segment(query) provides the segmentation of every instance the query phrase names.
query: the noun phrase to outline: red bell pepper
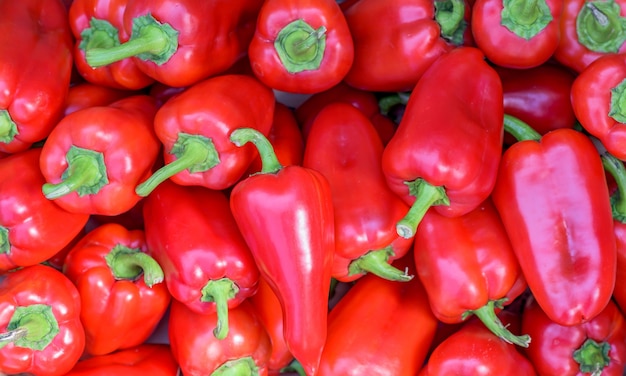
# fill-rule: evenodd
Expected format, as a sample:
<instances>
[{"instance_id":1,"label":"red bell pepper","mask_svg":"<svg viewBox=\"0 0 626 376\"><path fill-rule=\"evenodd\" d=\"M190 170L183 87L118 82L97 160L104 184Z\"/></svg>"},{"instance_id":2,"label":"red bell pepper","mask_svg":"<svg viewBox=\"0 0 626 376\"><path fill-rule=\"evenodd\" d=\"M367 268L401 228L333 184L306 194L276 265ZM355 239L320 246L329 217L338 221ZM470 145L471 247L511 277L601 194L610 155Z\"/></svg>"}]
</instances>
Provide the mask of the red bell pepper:
<instances>
[{"instance_id":1,"label":"red bell pepper","mask_svg":"<svg viewBox=\"0 0 626 376\"><path fill-rule=\"evenodd\" d=\"M622 108L622 104L626 95L626 52L624 53L607 55L599 58L592 63L577 76L572 86L571 93L571 101L576 117L584 129L592 135L599 139L606 150L619 159L626 160L626 108Z\"/></svg>"},{"instance_id":2,"label":"red bell pepper","mask_svg":"<svg viewBox=\"0 0 626 376\"><path fill-rule=\"evenodd\" d=\"M11 269L37 264L45 261L60 251L76 237L86 225L89 218L89 214L76 214L68 212L44 197L40 188L45 180L39 168L40 149L35 148L10 155L0 160L0 271L7 271Z\"/></svg>"},{"instance_id":3,"label":"red bell pepper","mask_svg":"<svg viewBox=\"0 0 626 376\"><path fill-rule=\"evenodd\" d=\"M381 164L383 149L381 140L369 119L360 110L347 103L337 102L328 105L321 110L313 122L305 147L303 166L320 172L330 184L335 215L335 252L333 258L332 277L343 282L353 281L370 272L382 278L398 281L407 281L414 277L391 266L392 261L405 255L413 244L413 239L399 238L394 225L408 212L408 205L389 188L383 174ZM355 181L358 185L358 192L354 191Z\"/></svg>"},{"instance_id":4,"label":"red bell pepper","mask_svg":"<svg viewBox=\"0 0 626 376\"><path fill-rule=\"evenodd\" d=\"M45 139L61 117L70 83L73 62L72 57L73 42L67 16L67 11L62 2L55 0L26 0L22 1L1 1L0 8L2 19L0 26L0 65L3 69L0 78L0 152L11 153L26 150L34 143Z\"/></svg>"},{"instance_id":5,"label":"red bell pepper","mask_svg":"<svg viewBox=\"0 0 626 376\"><path fill-rule=\"evenodd\" d=\"M258 0L205 1L187 0L129 0L123 10L123 28L116 28L117 15L107 20L120 35L120 44L114 41L94 42L98 47L89 46L85 53L86 63L95 68L105 66L130 57L142 72L157 81L173 87L179 87L191 85L208 77L217 75L225 71L246 53L248 45L253 35L257 16L263 1ZM121 39L129 35L127 42ZM110 35L114 31L107 31Z\"/></svg>"},{"instance_id":6,"label":"red bell pepper","mask_svg":"<svg viewBox=\"0 0 626 376\"><path fill-rule=\"evenodd\" d=\"M422 77L409 97L405 112L394 135L385 148L382 159L383 170L390 188L412 206L406 216L398 222L397 228L400 235L408 238L413 236L420 220L429 207L434 206L439 213L448 216L460 216L473 210L489 196L494 186L501 156L503 140L503 95L501 81L497 73L485 60L481 51L473 47L457 47L434 62Z\"/></svg>"},{"instance_id":7,"label":"red bell pepper","mask_svg":"<svg viewBox=\"0 0 626 376\"><path fill-rule=\"evenodd\" d=\"M513 335L498 319L495 311L511 303L525 290L527 286L519 264L499 215L491 201L488 199L474 210L462 216L452 218L444 216L431 209L427 212L419 226L415 237L414 252L418 275L426 290L434 315L443 323L458 323L473 315L477 316L494 334L507 342L527 348L530 337Z\"/></svg>"},{"instance_id":8,"label":"red bell pepper","mask_svg":"<svg viewBox=\"0 0 626 376\"><path fill-rule=\"evenodd\" d=\"M118 215L132 208L142 198L135 193L136 184L149 175L158 155L160 145L154 132L152 124L156 108L153 98L146 95L135 95L115 102L107 106L90 107L73 113L63 118L50 134L42 149L40 161L40 168L46 180L42 187L44 195L66 210L74 213L109 215Z\"/></svg>"},{"instance_id":9,"label":"red bell pepper","mask_svg":"<svg viewBox=\"0 0 626 376\"><path fill-rule=\"evenodd\" d=\"M525 353L532 362L540 375L576 376L583 375L622 376L626 366L626 323L623 315L612 301L594 318L586 323L570 326L559 325L551 320L541 308L537 300L531 298L527 301L522 316L522 330L530 334L534 340L529 348L525 349Z\"/></svg>"},{"instance_id":10,"label":"red bell pepper","mask_svg":"<svg viewBox=\"0 0 626 376\"><path fill-rule=\"evenodd\" d=\"M600 155L588 137L582 133L572 129L558 129L541 136L528 125L507 115L504 128L519 140L504 152L492 197L509 237L529 287L541 307L552 320L562 325L576 325L591 320L602 311L610 299L615 285L616 265L616 246L608 187Z\"/></svg>"},{"instance_id":11,"label":"red bell pepper","mask_svg":"<svg viewBox=\"0 0 626 376\"><path fill-rule=\"evenodd\" d=\"M64 109L63 116L66 116L81 109L96 106L104 106L109 105L114 102L132 95L140 94L136 91L116 89L100 85L87 82L81 82L70 87Z\"/></svg>"},{"instance_id":12,"label":"red bell pepper","mask_svg":"<svg viewBox=\"0 0 626 376\"><path fill-rule=\"evenodd\" d=\"M436 331L437 321L429 307L428 298L418 278L404 283L385 280L372 275L367 275L357 281L330 311L328 321L328 337L320 363L318 376L345 375L379 375L414 376L423 364ZM409 273L415 273L411 254L398 260L393 264L399 268L408 268Z\"/></svg>"},{"instance_id":13,"label":"red bell pepper","mask_svg":"<svg viewBox=\"0 0 626 376\"><path fill-rule=\"evenodd\" d=\"M560 42L560 17L564 0L476 0L472 7L472 18L470 24L476 46L482 50L488 60L497 65L510 68L525 69L536 67L546 62L552 57Z\"/></svg>"},{"instance_id":14,"label":"red bell pepper","mask_svg":"<svg viewBox=\"0 0 626 376\"><path fill-rule=\"evenodd\" d=\"M266 376L268 372L267 366L271 351L271 343L268 334L256 315L252 304L247 300L231 310L230 333L223 339L217 339L213 334L217 320L215 314L201 314L191 310L181 302L176 301L172 302L169 320L169 339L173 354L185 376L234 375Z\"/></svg>"},{"instance_id":15,"label":"red bell pepper","mask_svg":"<svg viewBox=\"0 0 626 376\"><path fill-rule=\"evenodd\" d=\"M268 282L279 299L283 308L284 330L285 340L293 356L298 360L309 375L316 374L320 357L326 340L328 300L330 289L332 261L335 245L334 215L331 188L326 178L318 171L297 165L281 166L276 157L269 141L259 132L251 128L241 128L232 132L230 137L234 144L242 147L251 141L258 149L263 161L262 171L246 178L233 187L230 197L230 205L237 224L251 251L262 275Z\"/></svg>"},{"instance_id":16,"label":"red bell pepper","mask_svg":"<svg viewBox=\"0 0 626 376\"><path fill-rule=\"evenodd\" d=\"M354 58L353 42L346 20L338 4L333 0L266 0L259 12L255 33L248 47L248 56L252 70L259 79L271 88L286 92L308 94L324 91L341 82L351 66Z\"/></svg>"},{"instance_id":17,"label":"red bell pepper","mask_svg":"<svg viewBox=\"0 0 626 376\"><path fill-rule=\"evenodd\" d=\"M136 376L140 375L163 376L177 376L179 368L174 358L169 345L163 344L146 344L123 350L117 351L111 354L104 355L87 358L78 362L65 376Z\"/></svg>"},{"instance_id":18,"label":"red bell pepper","mask_svg":"<svg viewBox=\"0 0 626 376\"><path fill-rule=\"evenodd\" d=\"M604 55L621 52L626 52L626 28L623 23L626 16L626 1L620 0L564 0L563 9L560 20L561 36L559 44L553 56L556 61L580 74L591 62Z\"/></svg>"},{"instance_id":19,"label":"red bell pepper","mask_svg":"<svg viewBox=\"0 0 626 376\"><path fill-rule=\"evenodd\" d=\"M64 260L63 273L76 285L81 298L82 308L80 317L86 334L85 352L91 355L103 355L122 349L138 346L147 340L159 323L169 305L171 296L163 280L163 270L150 254L143 230L128 230L121 225L111 223L99 226L87 233L70 251Z\"/></svg>"},{"instance_id":20,"label":"red bell pepper","mask_svg":"<svg viewBox=\"0 0 626 376\"><path fill-rule=\"evenodd\" d=\"M74 0L69 10L69 22L75 41L73 53L75 68L82 78L91 83L102 86L119 89L136 90L144 88L153 83L154 79L142 71L133 59L126 58L105 66L93 67L86 61L86 52L93 49L114 47L129 41L131 31L124 28L124 13L130 0Z\"/></svg>"},{"instance_id":21,"label":"red bell pepper","mask_svg":"<svg viewBox=\"0 0 626 376\"><path fill-rule=\"evenodd\" d=\"M44 376L64 376L76 363L83 353L85 342L85 335L80 319L81 302L77 289L67 277L52 267L37 264L4 274L0 282L0 371L6 374L30 374Z\"/></svg>"},{"instance_id":22,"label":"red bell pepper","mask_svg":"<svg viewBox=\"0 0 626 376\"><path fill-rule=\"evenodd\" d=\"M402 92L412 90L420 78L430 65L441 56L457 46L471 43L471 29L468 25L471 17L471 8L466 0L444 0L440 1L424 0L360 0L348 8L344 12L354 43L355 55L353 63L344 80L349 85L366 91L387 92Z\"/></svg>"},{"instance_id":23,"label":"red bell pepper","mask_svg":"<svg viewBox=\"0 0 626 376\"><path fill-rule=\"evenodd\" d=\"M229 205L229 201L224 192L209 189L202 187L182 186L166 181L144 200L143 210L147 243L152 255L163 269L167 286L173 297L183 303L195 312L206 314L217 313L218 322L215 336L223 340L229 330L229 310L235 307L256 291L259 273L253 258L233 218Z\"/></svg>"},{"instance_id":24,"label":"red bell pepper","mask_svg":"<svg viewBox=\"0 0 626 376\"><path fill-rule=\"evenodd\" d=\"M141 196L147 196L155 187L168 178L180 185L195 185L217 190L225 189L233 185L241 178L256 155L254 147L238 148L231 143L228 138L232 130L243 125L257 129L267 136L272 125L275 102L273 91L252 77L244 75L222 75L207 79L188 88L169 100L159 108L154 120L154 128L165 149L163 154L165 165L137 187L136 192Z\"/></svg>"}]
</instances>

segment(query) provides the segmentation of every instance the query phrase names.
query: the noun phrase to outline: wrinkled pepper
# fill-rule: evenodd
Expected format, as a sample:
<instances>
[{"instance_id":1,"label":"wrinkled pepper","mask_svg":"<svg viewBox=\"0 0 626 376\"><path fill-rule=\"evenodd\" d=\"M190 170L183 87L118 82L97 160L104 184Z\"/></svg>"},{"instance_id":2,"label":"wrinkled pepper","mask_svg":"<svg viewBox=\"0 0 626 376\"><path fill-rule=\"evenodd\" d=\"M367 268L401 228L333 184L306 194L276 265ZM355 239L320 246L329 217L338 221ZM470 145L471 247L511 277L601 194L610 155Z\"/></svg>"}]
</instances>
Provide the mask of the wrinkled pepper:
<instances>
[{"instance_id":1,"label":"wrinkled pepper","mask_svg":"<svg viewBox=\"0 0 626 376\"><path fill-rule=\"evenodd\" d=\"M296 165L283 166L279 163L268 139L252 128L241 128L232 132L230 138L235 145L244 146L250 142L256 146L263 161L262 170L236 184L230 193L230 205L237 224L251 251L262 275L270 285L280 301L283 309L284 337L290 352L301 364L308 375L315 375L326 339L328 302L330 290L332 262L335 247L334 212L330 185L325 177L315 170Z\"/></svg>"}]
</instances>

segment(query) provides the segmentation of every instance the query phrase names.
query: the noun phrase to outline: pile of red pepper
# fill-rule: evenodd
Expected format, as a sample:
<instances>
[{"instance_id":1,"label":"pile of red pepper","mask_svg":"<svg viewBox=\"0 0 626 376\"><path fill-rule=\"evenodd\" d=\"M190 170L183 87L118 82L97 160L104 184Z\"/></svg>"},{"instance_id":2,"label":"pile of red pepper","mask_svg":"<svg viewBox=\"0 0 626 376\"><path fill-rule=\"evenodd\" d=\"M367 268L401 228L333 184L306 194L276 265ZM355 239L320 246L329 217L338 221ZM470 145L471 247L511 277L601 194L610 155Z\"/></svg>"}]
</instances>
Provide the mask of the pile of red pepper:
<instances>
[{"instance_id":1,"label":"pile of red pepper","mask_svg":"<svg viewBox=\"0 0 626 376\"><path fill-rule=\"evenodd\" d=\"M486 375L623 375L626 361L626 0L72 0L0 0L0 374L45 376L78 375L375 375L385 376Z\"/></svg>"}]
</instances>

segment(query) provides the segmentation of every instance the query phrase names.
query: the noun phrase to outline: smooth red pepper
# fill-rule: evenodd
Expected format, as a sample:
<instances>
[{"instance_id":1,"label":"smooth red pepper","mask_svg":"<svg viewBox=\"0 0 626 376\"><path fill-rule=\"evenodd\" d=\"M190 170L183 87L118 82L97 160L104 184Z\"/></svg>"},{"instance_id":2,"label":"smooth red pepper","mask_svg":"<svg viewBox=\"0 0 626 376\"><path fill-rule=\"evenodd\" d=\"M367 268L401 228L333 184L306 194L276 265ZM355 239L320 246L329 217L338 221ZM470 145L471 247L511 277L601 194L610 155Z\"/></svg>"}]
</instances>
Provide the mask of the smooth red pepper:
<instances>
[{"instance_id":1,"label":"smooth red pepper","mask_svg":"<svg viewBox=\"0 0 626 376\"><path fill-rule=\"evenodd\" d=\"M85 53L86 63L95 68L105 66L130 57L142 72L157 81L173 87L179 87L191 85L208 77L218 75L225 71L244 55L254 32L257 16L263 1L258 0L205 1L187 0L129 0L123 11L123 27L117 32L129 36L129 40L116 45L110 42L98 43L98 47L89 47ZM115 26L114 19L110 19L110 25Z\"/></svg>"},{"instance_id":2,"label":"smooth red pepper","mask_svg":"<svg viewBox=\"0 0 626 376\"><path fill-rule=\"evenodd\" d=\"M503 140L503 95L500 77L486 61L481 51L473 47L458 47L435 61L421 78L409 97L405 112L394 135L385 148L382 159L383 170L390 188L412 207L404 218L398 222L398 233L404 237L412 237L424 213L432 206L441 214L448 216L458 216L468 213L480 205L490 194L494 186L501 156Z\"/></svg>"},{"instance_id":3,"label":"smooth red pepper","mask_svg":"<svg viewBox=\"0 0 626 376\"><path fill-rule=\"evenodd\" d=\"M227 375L240 375L265 376L269 373L267 366L271 351L271 344L270 339L262 324L256 315L252 304L247 299L230 311L230 333L223 339L217 339L213 334L217 320L215 314L201 314L191 310L181 302L173 301L171 307L169 322L169 338L173 354L185 376Z\"/></svg>"},{"instance_id":4,"label":"smooth red pepper","mask_svg":"<svg viewBox=\"0 0 626 376\"><path fill-rule=\"evenodd\" d=\"M564 0L476 0L472 7L472 17L470 23L475 44L485 55L488 60L497 65L510 68L525 69L536 67L546 62L552 57L560 42L560 18Z\"/></svg>"},{"instance_id":5,"label":"smooth red pepper","mask_svg":"<svg viewBox=\"0 0 626 376\"><path fill-rule=\"evenodd\" d=\"M169 305L171 296L163 280L163 270L150 254L143 230L128 230L121 225L111 223L99 226L87 233L67 254L63 267L64 274L76 285L81 298L82 308L80 317L86 334L85 351L91 355L103 355L122 349L138 346L147 340L159 323Z\"/></svg>"},{"instance_id":6,"label":"smooth red pepper","mask_svg":"<svg viewBox=\"0 0 626 376\"><path fill-rule=\"evenodd\" d=\"M522 330L530 334L533 339L530 347L525 349L525 353L532 362L540 375L580 376L585 375L621 376L626 366L626 323L623 315L612 301L594 318L586 323L570 326L559 325L551 320L541 308L537 301L531 298L526 303L522 316Z\"/></svg>"},{"instance_id":7,"label":"smooth red pepper","mask_svg":"<svg viewBox=\"0 0 626 376\"><path fill-rule=\"evenodd\" d=\"M332 0L266 0L259 12L255 33L248 47L248 56L252 70L259 79L271 88L286 92L308 94L324 91L341 82L352 65L354 54L352 38L344 15L336 1Z\"/></svg>"},{"instance_id":8,"label":"smooth red pepper","mask_svg":"<svg viewBox=\"0 0 626 376\"><path fill-rule=\"evenodd\" d=\"M584 129L592 135L599 139L608 152L622 160L626 160L626 108L622 108L622 104L626 98L626 53L606 55L597 59L586 68L576 77L571 90L571 101L576 117Z\"/></svg>"},{"instance_id":9,"label":"smooth red pepper","mask_svg":"<svg viewBox=\"0 0 626 376\"><path fill-rule=\"evenodd\" d=\"M349 85L366 91L387 92L402 92L412 90L420 78L430 65L441 56L457 46L469 44L471 40L471 28L467 26L470 20L471 8L468 3L462 0L445 0L441 1L421 0L361 0L347 8L344 12L354 42L355 56L350 70L344 80Z\"/></svg>"},{"instance_id":10,"label":"smooth red pepper","mask_svg":"<svg viewBox=\"0 0 626 376\"><path fill-rule=\"evenodd\" d=\"M45 261L60 251L78 236L87 223L89 214L76 214L68 212L46 198L41 191L41 187L45 180L39 168L40 149L35 148L10 155L0 160L0 271L5 271L16 268L37 264Z\"/></svg>"},{"instance_id":11,"label":"smooth red pepper","mask_svg":"<svg viewBox=\"0 0 626 376\"><path fill-rule=\"evenodd\" d=\"M229 330L229 310L239 305L242 301L256 292L259 275L258 269L248 247L233 218L229 205L229 200L223 191L210 190L203 187L181 186L167 180L145 199L143 210L147 244L153 256L164 270L166 283L173 297L187 306L196 313L209 314L217 312L218 322L215 336L221 339L225 337Z\"/></svg>"},{"instance_id":12,"label":"smooth red pepper","mask_svg":"<svg viewBox=\"0 0 626 376\"><path fill-rule=\"evenodd\" d=\"M65 376L135 376L140 375L163 376L177 376L179 368L168 344L147 344L147 343L132 348L118 351L111 354L103 355L89 358L79 361Z\"/></svg>"},{"instance_id":13,"label":"smooth red pepper","mask_svg":"<svg viewBox=\"0 0 626 376\"><path fill-rule=\"evenodd\" d=\"M116 101L130 96L139 94L139 92L135 91L116 89L100 85L87 82L82 82L71 86L68 93L63 115L66 116L81 109L96 106L104 106L112 104Z\"/></svg>"},{"instance_id":14,"label":"smooth red pepper","mask_svg":"<svg viewBox=\"0 0 626 376\"><path fill-rule=\"evenodd\" d=\"M62 2L57 0L25 0L23 1L4 1L0 3L0 12L3 20L0 24L0 65L2 69L0 76L0 152L11 153L26 150L34 143L45 139L61 117L70 83L73 62L72 57L72 35L68 24L67 11Z\"/></svg>"},{"instance_id":15,"label":"smooth red pepper","mask_svg":"<svg viewBox=\"0 0 626 376\"><path fill-rule=\"evenodd\" d=\"M137 187L136 192L141 196L146 196L164 180L169 179L180 185L195 185L217 190L225 189L235 184L243 175L257 154L252 146L241 148L234 146L228 139L231 132L238 127L245 126L257 129L267 136L272 125L275 102L273 91L253 77L242 75L222 75L207 79L188 88L169 100L159 108L154 120L154 128L165 149L163 154L165 165Z\"/></svg>"},{"instance_id":16,"label":"smooth red pepper","mask_svg":"<svg viewBox=\"0 0 626 376\"><path fill-rule=\"evenodd\" d=\"M85 334L80 320L81 302L77 289L65 275L51 267L37 264L4 274L0 282L0 346L0 371L7 374L29 374L45 376L62 376L76 364L83 353L85 342Z\"/></svg>"},{"instance_id":17,"label":"smooth red pepper","mask_svg":"<svg viewBox=\"0 0 626 376\"><path fill-rule=\"evenodd\" d=\"M507 342L527 348L530 337L513 335L498 319L496 311L511 303L524 292L527 286L519 264L499 215L491 201L487 199L484 203L469 213L462 216L452 218L444 216L431 209L425 215L417 230L415 237L414 251L417 273L425 288L434 314L443 323L458 323L473 315L477 316L494 334Z\"/></svg>"},{"instance_id":18,"label":"smooth red pepper","mask_svg":"<svg viewBox=\"0 0 626 376\"><path fill-rule=\"evenodd\" d=\"M519 140L504 152L492 198L508 234L529 287L541 307L552 320L562 325L576 325L591 320L602 311L610 299L615 285L616 265L616 245L607 181L600 156L590 139L582 133L571 129L558 129L541 136L529 126L518 120L507 116L505 120L505 129Z\"/></svg>"},{"instance_id":19,"label":"smooth red pepper","mask_svg":"<svg viewBox=\"0 0 626 376\"><path fill-rule=\"evenodd\" d=\"M403 218L409 207L403 200L390 189L386 182L381 165L383 146L381 140L369 119L358 109L348 103L337 102L328 105L321 110L313 122L305 147L303 166L320 172L330 184L335 215L335 252L333 258L332 277L343 282L354 281L369 272L380 277L396 281L407 281L414 277L391 266L392 261L405 255L413 244L413 239L400 238L395 229L396 222ZM359 190L354 190L356 183Z\"/></svg>"},{"instance_id":20,"label":"smooth red pepper","mask_svg":"<svg viewBox=\"0 0 626 376\"><path fill-rule=\"evenodd\" d=\"M272 150L270 142L259 132L250 128L240 128L231 133L231 139L236 145L243 146L252 141L257 148L263 160L263 168L259 173L252 175L235 185L230 194L230 205L237 224L251 251L262 275L270 285L279 299L283 308L284 330L285 340L293 356L302 364L308 375L316 375L320 357L326 340L328 300L330 289L332 261L335 247L334 215L331 188L326 178L315 170L296 165L281 166Z\"/></svg>"},{"instance_id":21,"label":"smooth red pepper","mask_svg":"<svg viewBox=\"0 0 626 376\"><path fill-rule=\"evenodd\" d=\"M139 202L141 198L135 192L136 185L148 176L157 159L160 146L152 125L156 107L154 99L146 95L135 95L115 102L107 106L96 106L77 111L63 118L50 134L42 149L40 161L40 168L46 180L42 187L44 195L66 210L75 213L108 215L112 216L126 212Z\"/></svg>"}]
</instances>

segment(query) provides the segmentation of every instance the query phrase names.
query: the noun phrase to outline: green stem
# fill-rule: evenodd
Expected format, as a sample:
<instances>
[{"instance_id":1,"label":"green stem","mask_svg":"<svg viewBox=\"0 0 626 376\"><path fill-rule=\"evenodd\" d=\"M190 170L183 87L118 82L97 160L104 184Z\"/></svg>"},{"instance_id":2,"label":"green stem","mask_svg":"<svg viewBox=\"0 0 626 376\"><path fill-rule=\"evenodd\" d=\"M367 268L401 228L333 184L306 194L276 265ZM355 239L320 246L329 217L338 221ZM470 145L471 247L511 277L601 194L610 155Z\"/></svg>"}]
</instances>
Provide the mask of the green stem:
<instances>
[{"instance_id":1,"label":"green stem","mask_svg":"<svg viewBox=\"0 0 626 376\"><path fill-rule=\"evenodd\" d=\"M503 0L503 8L501 12L501 24L513 33L522 38L529 40L533 38L548 26L553 19L551 12L546 0Z\"/></svg>"},{"instance_id":2,"label":"green stem","mask_svg":"<svg viewBox=\"0 0 626 376\"><path fill-rule=\"evenodd\" d=\"M261 132L252 128L241 128L234 130L231 134L230 139L236 146L241 147L249 142L255 145L258 151L262 164L262 168L260 173L275 173L281 170L283 167L278 160L271 143Z\"/></svg>"},{"instance_id":3,"label":"green stem","mask_svg":"<svg viewBox=\"0 0 626 376\"><path fill-rule=\"evenodd\" d=\"M430 207L436 205L449 205L449 200L443 187L437 187L430 184L422 178L419 178L411 182L405 182L409 188L410 195L415 196L416 199L405 216L401 220L397 222L396 227L398 235L408 239L414 236L418 226L424 216Z\"/></svg>"},{"instance_id":4,"label":"green stem","mask_svg":"<svg viewBox=\"0 0 626 376\"><path fill-rule=\"evenodd\" d=\"M174 175L188 169L190 173L207 171L220 163L219 155L211 139L200 135L193 135L184 133L180 133L170 152L177 157L177 159L163 166L152 174L147 180L137 186L135 191L138 195L143 197L147 196L161 183Z\"/></svg>"},{"instance_id":5,"label":"green stem","mask_svg":"<svg viewBox=\"0 0 626 376\"><path fill-rule=\"evenodd\" d=\"M603 165L606 171L609 172L614 179L617 185L617 192L611 196L611 205L614 219L626 224L626 168L623 162L609 153L604 151L601 156Z\"/></svg>"},{"instance_id":6,"label":"green stem","mask_svg":"<svg viewBox=\"0 0 626 376\"><path fill-rule=\"evenodd\" d=\"M580 348L573 352L573 359L579 364L581 373L589 373L594 376L599 376L602 374L602 370L609 365L611 360L609 356L609 352L611 347L609 343L605 342L599 343L591 339L587 339Z\"/></svg>"},{"instance_id":7,"label":"green stem","mask_svg":"<svg viewBox=\"0 0 626 376\"><path fill-rule=\"evenodd\" d=\"M315 70L320 67L323 57L326 44L326 27L322 26L317 29L313 29L310 25L301 19L299 19L290 23L280 30L274 43L275 49L283 65L288 72L292 73L296 73L308 70Z\"/></svg>"},{"instance_id":8,"label":"green stem","mask_svg":"<svg viewBox=\"0 0 626 376\"><path fill-rule=\"evenodd\" d=\"M106 262L116 279L133 280L137 278L143 273L145 284L151 288L154 284L161 283L164 279L164 274L162 269L155 259L137 248L130 248L118 243L105 257Z\"/></svg>"},{"instance_id":9,"label":"green stem","mask_svg":"<svg viewBox=\"0 0 626 376\"><path fill-rule=\"evenodd\" d=\"M120 41L118 36L119 32L110 22L92 17L90 20L90 27L84 29L81 33L81 41L79 45L80 50L86 51L96 48L110 48L119 45Z\"/></svg>"},{"instance_id":10,"label":"green stem","mask_svg":"<svg viewBox=\"0 0 626 376\"><path fill-rule=\"evenodd\" d=\"M387 280L396 281L409 281L415 276L411 275L408 275L406 271L399 270L391 265L390 266L389 259L395 255L390 245L389 247L380 250L370 251L351 262L348 269L350 275L370 273Z\"/></svg>"},{"instance_id":11,"label":"green stem","mask_svg":"<svg viewBox=\"0 0 626 376\"><path fill-rule=\"evenodd\" d=\"M399 92L393 94L387 95L383 97L379 100L379 106L381 114L387 116L390 112L393 107L397 105L406 105L410 96L410 92Z\"/></svg>"},{"instance_id":12,"label":"green stem","mask_svg":"<svg viewBox=\"0 0 626 376\"><path fill-rule=\"evenodd\" d=\"M19 132L16 123L12 119L8 111L9 110L0 110L0 142L7 144L13 141L15 137Z\"/></svg>"},{"instance_id":13,"label":"green stem","mask_svg":"<svg viewBox=\"0 0 626 376\"><path fill-rule=\"evenodd\" d=\"M11 245L9 239L9 231L8 227L0 226L0 254L9 254L11 249Z\"/></svg>"},{"instance_id":14,"label":"green stem","mask_svg":"<svg viewBox=\"0 0 626 376\"><path fill-rule=\"evenodd\" d=\"M623 79L620 83L611 89L611 94L610 109L608 115L615 120L620 123L626 123L626 79Z\"/></svg>"},{"instance_id":15,"label":"green stem","mask_svg":"<svg viewBox=\"0 0 626 376\"><path fill-rule=\"evenodd\" d=\"M212 372L210 376L259 376L259 368L251 357L244 357L238 359L230 360L224 363L214 371Z\"/></svg>"},{"instance_id":16,"label":"green stem","mask_svg":"<svg viewBox=\"0 0 626 376\"><path fill-rule=\"evenodd\" d=\"M529 346L531 340L530 336L526 335L517 336L512 333L506 328L498 317L495 312L495 308L500 308L505 299L497 301L490 301L484 306L476 310L468 311L467 314L473 314L478 317L491 332L503 340L508 343L517 345L526 348Z\"/></svg>"},{"instance_id":17,"label":"green stem","mask_svg":"<svg viewBox=\"0 0 626 376\"><path fill-rule=\"evenodd\" d=\"M517 118L507 114L504 114L504 130L513 136L519 141L530 140L540 140L542 136L528 124Z\"/></svg>"},{"instance_id":18,"label":"green stem","mask_svg":"<svg viewBox=\"0 0 626 376\"><path fill-rule=\"evenodd\" d=\"M228 301L236 297L239 289L235 282L228 278L223 278L216 280L211 280L203 287L201 301L204 302L214 302L216 306L217 316L218 320L217 321L216 327L213 332L215 337L220 340L226 338L229 329L228 320Z\"/></svg>"},{"instance_id":19,"label":"green stem","mask_svg":"<svg viewBox=\"0 0 626 376\"><path fill-rule=\"evenodd\" d=\"M467 27L467 24L464 18L466 9L465 8L465 2L462 0L436 0L434 4L435 6L435 19L440 26L440 33L443 38L455 45L462 45L464 38L464 33Z\"/></svg>"},{"instance_id":20,"label":"green stem","mask_svg":"<svg viewBox=\"0 0 626 376\"><path fill-rule=\"evenodd\" d=\"M44 350L53 340L59 332L59 327L58 322L52 311L51 306L44 304L34 304L27 306L17 306L7 326L7 332L0 334L0 348L1 348L12 342L15 346L23 347L35 350Z\"/></svg>"},{"instance_id":21,"label":"green stem","mask_svg":"<svg viewBox=\"0 0 626 376\"><path fill-rule=\"evenodd\" d=\"M300 362L296 359L293 360L293 361L289 363L290 364L285 367L283 367L280 371L280 373L292 372L296 372L299 376L307 376L305 371L303 367Z\"/></svg>"},{"instance_id":22,"label":"green stem","mask_svg":"<svg viewBox=\"0 0 626 376\"><path fill-rule=\"evenodd\" d=\"M621 10L619 5L613 0L603 1L587 1L578 14L576 21L576 29L579 42L592 51L606 53L612 52L616 54L626 40L626 19L621 16Z\"/></svg>"},{"instance_id":23,"label":"green stem","mask_svg":"<svg viewBox=\"0 0 626 376\"><path fill-rule=\"evenodd\" d=\"M104 157L102 153L87 149L72 146L68 151L66 155L68 166L62 176L62 181L56 184L48 183L43 183L42 190L46 198L51 199L55 199L66 195L72 192L76 192L80 196L98 193L102 187L108 184L107 170L104 161Z\"/></svg>"}]
</instances>

